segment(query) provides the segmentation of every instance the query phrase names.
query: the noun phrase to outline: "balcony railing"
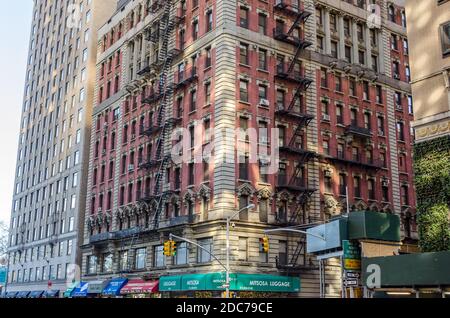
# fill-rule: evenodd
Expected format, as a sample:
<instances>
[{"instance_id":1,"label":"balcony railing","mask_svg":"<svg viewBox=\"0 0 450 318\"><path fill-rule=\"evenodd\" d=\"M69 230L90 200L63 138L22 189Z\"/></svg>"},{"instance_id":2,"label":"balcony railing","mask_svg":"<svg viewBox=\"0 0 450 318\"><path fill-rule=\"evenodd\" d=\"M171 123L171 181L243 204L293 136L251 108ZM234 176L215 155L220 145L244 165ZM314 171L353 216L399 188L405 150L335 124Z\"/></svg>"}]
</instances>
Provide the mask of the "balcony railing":
<instances>
[{"instance_id":1,"label":"balcony railing","mask_svg":"<svg viewBox=\"0 0 450 318\"><path fill-rule=\"evenodd\" d=\"M140 169L144 169L148 170L153 168L154 167L158 165L158 164L159 163L151 158L139 158L139 167Z\"/></svg>"},{"instance_id":2,"label":"balcony railing","mask_svg":"<svg viewBox=\"0 0 450 318\"><path fill-rule=\"evenodd\" d=\"M286 30L284 28L278 27L273 29L273 35L276 40L284 42L295 46L304 49L305 49L313 44L312 43L304 39L304 38L288 34Z\"/></svg>"},{"instance_id":3,"label":"balcony railing","mask_svg":"<svg viewBox=\"0 0 450 318\"><path fill-rule=\"evenodd\" d=\"M196 66L191 68L191 69L184 71L180 71L176 74L175 78L176 88L182 88L198 79L197 70Z\"/></svg>"},{"instance_id":4,"label":"balcony railing","mask_svg":"<svg viewBox=\"0 0 450 318\"><path fill-rule=\"evenodd\" d=\"M90 244L96 244L114 239L114 233L110 232L105 232L107 233L102 233L94 235L90 237Z\"/></svg>"},{"instance_id":5,"label":"balcony railing","mask_svg":"<svg viewBox=\"0 0 450 318\"><path fill-rule=\"evenodd\" d=\"M146 74L150 73L151 69L150 65L146 63L145 63L141 70L140 70L136 73L140 76L146 75Z\"/></svg>"},{"instance_id":6,"label":"balcony railing","mask_svg":"<svg viewBox=\"0 0 450 318\"><path fill-rule=\"evenodd\" d=\"M136 227L128 229L117 231L113 233L114 235L114 239L123 239L132 237L138 234L141 230L140 228Z\"/></svg>"},{"instance_id":7,"label":"balcony railing","mask_svg":"<svg viewBox=\"0 0 450 318\"><path fill-rule=\"evenodd\" d=\"M351 154L353 155L348 155L345 153L340 151L336 151L336 156L324 155L324 157L329 159L330 160L339 162L347 164L363 166L363 167L368 168L380 169L384 166L383 161L377 159L369 158L366 156L357 155Z\"/></svg>"},{"instance_id":8,"label":"balcony railing","mask_svg":"<svg viewBox=\"0 0 450 318\"><path fill-rule=\"evenodd\" d=\"M372 137L372 133L370 129L358 126L354 123L349 125L346 128L346 132L349 134L355 135L361 137L368 138Z\"/></svg>"},{"instance_id":9,"label":"balcony railing","mask_svg":"<svg viewBox=\"0 0 450 318\"><path fill-rule=\"evenodd\" d=\"M306 188L306 180L303 178L293 178L293 180L290 180L287 175L278 175L278 187L291 187Z\"/></svg>"},{"instance_id":10,"label":"balcony railing","mask_svg":"<svg viewBox=\"0 0 450 318\"><path fill-rule=\"evenodd\" d=\"M311 14L310 12L304 11L303 4L299 7L295 5L292 4L291 0L276 0L274 6L274 10L276 10L285 14L293 16L296 16L300 14L303 16L299 17L303 20L307 19Z\"/></svg>"},{"instance_id":11,"label":"balcony railing","mask_svg":"<svg viewBox=\"0 0 450 318\"><path fill-rule=\"evenodd\" d=\"M307 114L304 108L306 107L302 106L303 105L298 106L294 106L290 107L282 104L277 104L276 106L275 113L276 115L285 116L296 118L300 120L303 119L307 121L308 122L315 118L313 117L315 116Z\"/></svg>"},{"instance_id":12,"label":"balcony railing","mask_svg":"<svg viewBox=\"0 0 450 318\"><path fill-rule=\"evenodd\" d=\"M303 67L302 66L300 70L293 68L295 69L290 70L290 63L279 63L276 67L276 71L275 76L280 79L283 79L295 82L299 84L303 84L304 85L303 89L306 90L312 82L313 81L305 77L305 71Z\"/></svg>"},{"instance_id":13,"label":"balcony railing","mask_svg":"<svg viewBox=\"0 0 450 318\"><path fill-rule=\"evenodd\" d=\"M161 127L153 124L147 127L143 125L140 126L140 131L142 135L150 136L160 131L161 129Z\"/></svg>"},{"instance_id":14,"label":"balcony railing","mask_svg":"<svg viewBox=\"0 0 450 318\"><path fill-rule=\"evenodd\" d=\"M149 104L153 103L157 101L163 97L163 94L158 91L159 90L154 90L152 89L149 94L142 102L145 104Z\"/></svg>"}]
</instances>

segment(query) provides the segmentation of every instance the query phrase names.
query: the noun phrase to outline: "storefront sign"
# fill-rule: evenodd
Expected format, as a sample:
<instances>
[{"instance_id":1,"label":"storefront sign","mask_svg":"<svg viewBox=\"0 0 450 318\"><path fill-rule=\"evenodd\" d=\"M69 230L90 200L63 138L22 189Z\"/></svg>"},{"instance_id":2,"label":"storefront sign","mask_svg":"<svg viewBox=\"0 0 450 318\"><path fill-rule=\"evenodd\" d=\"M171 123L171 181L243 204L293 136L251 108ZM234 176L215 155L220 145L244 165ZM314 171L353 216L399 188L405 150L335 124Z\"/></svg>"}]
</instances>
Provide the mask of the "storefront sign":
<instances>
[{"instance_id":1,"label":"storefront sign","mask_svg":"<svg viewBox=\"0 0 450 318\"><path fill-rule=\"evenodd\" d=\"M80 282L78 286L75 288L71 294L71 297L87 297L88 293L88 283L86 282Z\"/></svg>"},{"instance_id":2,"label":"storefront sign","mask_svg":"<svg viewBox=\"0 0 450 318\"><path fill-rule=\"evenodd\" d=\"M357 279L347 279L345 280L344 281L344 286L349 287L355 286L359 286L360 284L359 280Z\"/></svg>"},{"instance_id":3,"label":"storefront sign","mask_svg":"<svg viewBox=\"0 0 450 318\"><path fill-rule=\"evenodd\" d=\"M226 277L225 273L212 273L208 274L198 274L186 275L182 276L181 283L181 290L194 290L199 291L204 290L212 291L223 290L226 282ZM230 279L231 281L235 280L235 274L230 274Z\"/></svg>"},{"instance_id":4,"label":"storefront sign","mask_svg":"<svg viewBox=\"0 0 450 318\"><path fill-rule=\"evenodd\" d=\"M351 259L344 259L344 268L347 270L357 270L361 268L361 260Z\"/></svg>"},{"instance_id":5,"label":"storefront sign","mask_svg":"<svg viewBox=\"0 0 450 318\"><path fill-rule=\"evenodd\" d=\"M160 291L177 291L181 290L181 284L182 276L165 276L160 278L160 280L159 287Z\"/></svg>"},{"instance_id":6,"label":"storefront sign","mask_svg":"<svg viewBox=\"0 0 450 318\"><path fill-rule=\"evenodd\" d=\"M360 270L361 268L361 250L358 242L355 242L347 240L343 240L343 263L344 269L349 270Z\"/></svg>"},{"instance_id":7,"label":"storefront sign","mask_svg":"<svg viewBox=\"0 0 450 318\"><path fill-rule=\"evenodd\" d=\"M7 268L5 267L0 267L0 285L5 285L7 280Z\"/></svg>"},{"instance_id":8,"label":"storefront sign","mask_svg":"<svg viewBox=\"0 0 450 318\"><path fill-rule=\"evenodd\" d=\"M124 287L128 280L129 279L121 278L117 278L110 281L103 291L103 295L116 295L116 296L120 295L120 290Z\"/></svg>"},{"instance_id":9,"label":"storefront sign","mask_svg":"<svg viewBox=\"0 0 450 318\"><path fill-rule=\"evenodd\" d=\"M268 275L259 275L237 274L237 279L233 289L233 285L231 290L244 291L267 292L300 292L300 279L295 277L276 276Z\"/></svg>"},{"instance_id":10,"label":"storefront sign","mask_svg":"<svg viewBox=\"0 0 450 318\"><path fill-rule=\"evenodd\" d=\"M88 283L88 294L101 294L106 286L107 285L107 281L93 281Z\"/></svg>"},{"instance_id":11,"label":"storefront sign","mask_svg":"<svg viewBox=\"0 0 450 318\"><path fill-rule=\"evenodd\" d=\"M121 289L121 294L138 294L157 293L158 291L159 281L146 281L138 279L134 279L136 280L129 280L127 284Z\"/></svg>"},{"instance_id":12,"label":"storefront sign","mask_svg":"<svg viewBox=\"0 0 450 318\"><path fill-rule=\"evenodd\" d=\"M345 277L349 279L354 278L359 278L361 277L361 273L359 272L346 271L345 273Z\"/></svg>"},{"instance_id":13,"label":"storefront sign","mask_svg":"<svg viewBox=\"0 0 450 318\"><path fill-rule=\"evenodd\" d=\"M230 276L230 290L237 291L273 292L300 292L300 278L269 275L247 274L232 273ZM211 273L207 274L196 274L180 276L164 277L160 277L160 291L224 291L226 288L226 277L225 273Z\"/></svg>"}]
</instances>

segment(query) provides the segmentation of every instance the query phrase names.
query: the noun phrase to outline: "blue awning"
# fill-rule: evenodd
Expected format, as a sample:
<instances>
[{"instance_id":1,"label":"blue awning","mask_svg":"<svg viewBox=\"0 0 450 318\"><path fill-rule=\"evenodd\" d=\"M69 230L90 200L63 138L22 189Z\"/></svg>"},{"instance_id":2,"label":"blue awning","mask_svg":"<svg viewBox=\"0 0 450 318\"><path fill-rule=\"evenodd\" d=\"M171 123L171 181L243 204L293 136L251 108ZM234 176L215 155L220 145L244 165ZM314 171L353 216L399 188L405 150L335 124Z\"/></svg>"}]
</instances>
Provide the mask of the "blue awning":
<instances>
[{"instance_id":1,"label":"blue awning","mask_svg":"<svg viewBox=\"0 0 450 318\"><path fill-rule=\"evenodd\" d=\"M88 283L86 282L80 282L77 286L73 291L71 295L71 297L87 297L88 293Z\"/></svg>"},{"instance_id":2,"label":"blue awning","mask_svg":"<svg viewBox=\"0 0 450 318\"><path fill-rule=\"evenodd\" d=\"M57 298L59 296L60 290L49 290L51 291L46 291L43 296L45 298Z\"/></svg>"},{"instance_id":3,"label":"blue awning","mask_svg":"<svg viewBox=\"0 0 450 318\"><path fill-rule=\"evenodd\" d=\"M27 297L32 298L41 298L44 293L44 291L42 290L40 291L35 291L31 292L29 296Z\"/></svg>"},{"instance_id":4,"label":"blue awning","mask_svg":"<svg viewBox=\"0 0 450 318\"><path fill-rule=\"evenodd\" d=\"M28 296L30 293L30 291L21 291L17 294L16 298L28 298Z\"/></svg>"},{"instance_id":5,"label":"blue awning","mask_svg":"<svg viewBox=\"0 0 450 318\"><path fill-rule=\"evenodd\" d=\"M16 298L18 293L19 292L7 292L6 297L7 298Z\"/></svg>"},{"instance_id":6,"label":"blue awning","mask_svg":"<svg viewBox=\"0 0 450 318\"><path fill-rule=\"evenodd\" d=\"M103 295L107 295L116 296L120 295L120 290L125 286L128 281L128 279L124 278L117 278L110 281L103 291Z\"/></svg>"}]
</instances>

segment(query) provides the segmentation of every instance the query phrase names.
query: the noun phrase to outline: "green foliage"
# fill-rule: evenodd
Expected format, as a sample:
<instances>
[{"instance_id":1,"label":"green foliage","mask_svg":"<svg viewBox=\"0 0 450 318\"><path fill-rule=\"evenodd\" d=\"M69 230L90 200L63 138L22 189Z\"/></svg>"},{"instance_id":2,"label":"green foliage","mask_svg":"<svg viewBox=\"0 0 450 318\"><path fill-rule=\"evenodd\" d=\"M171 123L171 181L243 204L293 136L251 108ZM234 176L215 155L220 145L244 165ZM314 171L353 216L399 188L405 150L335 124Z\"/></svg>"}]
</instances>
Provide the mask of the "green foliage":
<instances>
[{"instance_id":1,"label":"green foliage","mask_svg":"<svg viewBox=\"0 0 450 318\"><path fill-rule=\"evenodd\" d=\"M415 173L416 177L415 182L417 197L418 220L420 243L421 250L426 252L450 250L450 234L449 217L450 195L450 136L446 136L429 141L423 142L415 146Z\"/></svg>"}]
</instances>

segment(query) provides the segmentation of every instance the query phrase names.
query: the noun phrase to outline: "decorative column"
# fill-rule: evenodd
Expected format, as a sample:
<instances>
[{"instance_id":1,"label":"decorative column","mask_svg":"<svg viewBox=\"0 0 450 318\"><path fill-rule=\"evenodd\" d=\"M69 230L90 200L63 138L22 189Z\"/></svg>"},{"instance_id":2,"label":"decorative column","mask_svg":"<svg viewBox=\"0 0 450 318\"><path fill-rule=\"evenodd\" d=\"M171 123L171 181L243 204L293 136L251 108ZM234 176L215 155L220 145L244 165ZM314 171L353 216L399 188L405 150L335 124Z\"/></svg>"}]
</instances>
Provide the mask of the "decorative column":
<instances>
[{"instance_id":1,"label":"decorative column","mask_svg":"<svg viewBox=\"0 0 450 318\"><path fill-rule=\"evenodd\" d=\"M370 29L371 28L367 27L365 29L365 37L366 55L366 64L368 68L372 68L372 60L371 55L372 57L372 51L370 37Z\"/></svg>"},{"instance_id":2,"label":"decorative column","mask_svg":"<svg viewBox=\"0 0 450 318\"><path fill-rule=\"evenodd\" d=\"M356 21L352 21L351 24L351 28L353 43L353 54L352 61L355 63L359 62L359 58L358 54L359 48L359 43L357 29L357 25Z\"/></svg>"},{"instance_id":3,"label":"decorative column","mask_svg":"<svg viewBox=\"0 0 450 318\"><path fill-rule=\"evenodd\" d=\"M344 23L344 16L341 14L339 14L337 18L338 18L338 25L339 39L338 58L341 59L345 59L345 42Z\"/></svg>"},{"instance_id":4,"label":"decorative column","mask_svg":"<svg viewBox=\"0 0 450 318\"><path fill-rule=\"evenodd\" d=\"M323 12L324 14L324 24L325 38L324 53L330 55L331 53L331 39L330 20L330 15L329 10L328 8L324 8Z\"/></svg>"}]
</instances>

